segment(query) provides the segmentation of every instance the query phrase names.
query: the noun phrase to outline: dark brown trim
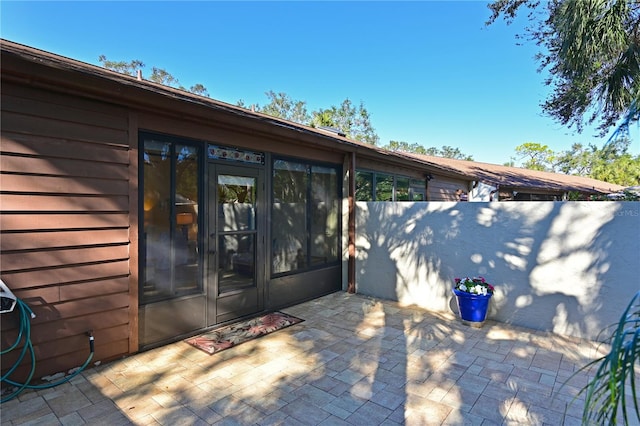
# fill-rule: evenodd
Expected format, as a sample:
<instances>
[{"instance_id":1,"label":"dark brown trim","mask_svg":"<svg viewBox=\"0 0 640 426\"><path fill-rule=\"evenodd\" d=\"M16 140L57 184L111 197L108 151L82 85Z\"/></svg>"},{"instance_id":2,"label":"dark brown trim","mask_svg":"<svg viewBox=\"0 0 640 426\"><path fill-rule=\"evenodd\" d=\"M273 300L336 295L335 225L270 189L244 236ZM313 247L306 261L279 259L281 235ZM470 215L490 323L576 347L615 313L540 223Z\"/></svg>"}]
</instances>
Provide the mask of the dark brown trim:
<instances>
[{"instance_id":1,"label":"dark brown trim","mask_svg":"<svg viewBox=\"0 0 640 426\"><path fill-rule=\"evenodd\" d=\"M356 156L355 151L349 154L349 160L348 205L348 284L347 293L356 293L356 276L355 271L356 267L355 260L356 251L355 246L356 231L355 222L355 193L356 185L355 181L356 163Z\"/></svg>"},{"instance_id":2,"label":"dark brown trim","mask_svg":"<svg viewBox=\"0 0 640 426\"><path fill-rule=\"evenodd\" d=\"M130 272L129 279L129 353L134 353L138 351L139 343L139 314L138 310L139 302L139 287L138 283L139 275L139 258L138 260L139 246L138 224L139 210L138 165L138 117L136 112L129 112L128 134L129 150L129 243L130 244L129 267Z\"/></svg>"}]
</instances>

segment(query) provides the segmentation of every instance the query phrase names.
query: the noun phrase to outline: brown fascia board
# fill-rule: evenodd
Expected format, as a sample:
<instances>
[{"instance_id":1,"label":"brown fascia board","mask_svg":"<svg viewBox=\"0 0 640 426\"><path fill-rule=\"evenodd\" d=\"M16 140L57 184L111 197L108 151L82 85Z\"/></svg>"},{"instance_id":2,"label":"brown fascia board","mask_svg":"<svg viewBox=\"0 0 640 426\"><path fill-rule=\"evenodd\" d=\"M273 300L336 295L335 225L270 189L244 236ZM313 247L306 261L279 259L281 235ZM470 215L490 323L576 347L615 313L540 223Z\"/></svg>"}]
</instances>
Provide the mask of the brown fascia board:
<instances>
[{"instance_id":1,"label":"brown fascia board","mask_svg":"<svg viewBox=\"0 0 640 426\"><path fill-rule=\"evenodd\" d=\"M0 38L2 79L16 81L33 86L72 94L152 112L161 112L187 120L214 123L221 127L239 129L265 135L281 137L291 142L301 144L312 144L326 149L342 151L346 153L353 152L364 157L371 158L403 166L409 166L421 171L432 172L437 168L429 167L427 171L414 158L409 165L406 158L366 143L353 140L335 134L253 111L247 109L152 82L116 72L100 67L2 39Z\"/></svg>"},{"instance_id":2,"label":"brown fascia board","mask_svg":"<svg viewBox=\"0 0 640 426\"><path fill-rule=\"evenodd\" d=\"M294 142L309 143L329 149L350 152L368 153L370 145L355 141L325 132L321 132L311 127L291 122L181 90L137 78L5 40L0 38L2 79L17 81L34 86L92 98L103 101L153 112L162 112L172 115L177 115L185 119L198 120L208 123L215 123L223 127L248 128L253 133L261 133L273 136L280 136Z\"/></svg>"},{"instance_id":3,"label":"brown fascia board","mask_svg":"<svg viewBox=\"0 0 640 426\"><path fill-rule=\"evenodd\" d=\"M452 169L384 149L329 132L253 111L206 97L116 72L97 66L6 40L0 39L2 57L0 62L2 79L16 81L36 87L68 93L147 111L179 116L184 119L211 123L228 128L244 128L254 133L283 137L292 142L304 144L309 143L329 149L355 153L360 156L415 169L424 172L464 179L466 176Z\"/></svg>"},{"instance_id":4,"label":"brown fascia board","mask_svg":"<svg viewBox=\"0 0 640 426\"><path fill-rule=\"evenodd\" d=\"M522 192L541 193L559 193L573 191L591 194L599 194L615 192L623 188L622 186L585 177L568 175L557 173L539 171L507 166L456 159L444 158L415 154L410 154L429 163L438 163L442 166L463 174L474 181L480 181L506 189L516 190Z\"/></svg>"},{"instance_id":5,"label":"brown fascia board","mask_svg":"<svg viewBox=\"0 0 640 426\"><path fill-rule=\"evenodd\" d=\"M294 143L311 144L328 149L355 153L359 156L415 169L421 172L464 180L483 180L505 187L521 187L529 189L533 186L548 191L568 190L566 185L558 184L552 185L548 182L516 179L517 173L509 179L505 179L505 172L497 173L490 171L499 168L524 170L502 166L471 162L461 169L462 160L456 160L391 151L311 127L281 119L149 81L122 74L100 67L6 40L0 39L2 54L0 63L2 79L22 82L29 85L69 93L148 111L176 115L187 120L213 123L222 127L238 129L266 135L282 137ZM591 187L580 185L569 189L584 191ZM623 187L611 185L611 193ZM592 189L592 192L608 192Z\"/></svg>"},{"instance_id":6,"label":"brown fascia board","mask_svg":"<svg viewBox=\"0 0 640 426\"><path fill-rule=\"evenodd\" d=\"M392 156L401 158L405 166L409 160L413 164L420 164L420 169L427 173L432 174L435 180L439 176L453 178L468 181L473 181L472 177L468 175L437 161L425 161L417 157L410 153L391 151L376 147L380 152L380 154L387 157Z\"/></svg>"}]
</instances>

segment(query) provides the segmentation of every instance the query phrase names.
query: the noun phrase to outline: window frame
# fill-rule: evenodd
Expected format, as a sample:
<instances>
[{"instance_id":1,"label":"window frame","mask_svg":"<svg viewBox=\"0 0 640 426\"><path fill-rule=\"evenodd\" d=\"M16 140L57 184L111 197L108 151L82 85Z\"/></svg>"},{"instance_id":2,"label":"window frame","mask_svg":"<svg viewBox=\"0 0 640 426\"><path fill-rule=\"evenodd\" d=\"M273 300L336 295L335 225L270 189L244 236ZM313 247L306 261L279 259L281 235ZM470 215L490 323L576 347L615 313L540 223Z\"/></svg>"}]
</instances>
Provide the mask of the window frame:
<instances>
[{"instance_id":1,"label":"window frame","mask_svg":"<svg viewBox=\"0 0 640 426\"><path fill-rule=\"evenodd\" d=\"M357 177L359 173L366 174L371 176L371 190L366 192L370 198L369 200L364 200L357 198L356 201L375 202L421 202L426 201L426 193L427 179L419 179L405 175L367 169L356 169L356 185L358 181ZM379 180L378 176L384 176L391 176L393 180L392 193L392 200L377 200L377 187ZM407 200L398 200L398 182L401 181L408 181L407 194ZM418 194L423 195L425 199L423 200L414 200L414 196ZM356 186L356 196L359 192L359 188Z\"/></svg>"},{"instance_id":2,"label":"window frame","mask_svg":"<svg viewBox=\"0 0 640 426\"><path fill-rule=\"evenodd\" d=\"M196 258L197 263L196 284L193 288L185 291L176 291L176 240L179 230L177 220L177 164L178 146L195 148L197 157L197 212L204 212L204 196L205 144L200 141L187 138L144 131L140 131L138 135L138 164L142 165L138 170L139 195L138 199L139 241L138 277L139 297L139 305L144 305L204 292L204 257L203 253L204 235L204 220L202 214L197 214L196 223L197 227ZM147 274L146 267L148 247L145 223L145 172L144 168L145 160L145 142L155 141L169 144L170 171L168 192L170 196L169 206L169 241L168 245L170 253L170 286L171 292L154 296L145 296L144 287L147 281Z\"/></svg>"},{"instance_id":3,"label":"window frame","mask_svg":"<svg viewBox=\"0 0 640 426\"><path fill-rule=\"evenodd\" d=\"M271 175L269 192L270 200L270 223L269 230L271 238L274 242L274 226L276 226L274 211L275 204L274 183L274 177L277 170L276 165L277 160L290 163L294 163L298 166L304 166L306 174L305 203L305 239L305 252L304 266L280 272L274 272L275 243L271 243L271 249L269 259L269 270L271 279L334 266L340 264L341 239L340 239L342 224L342 199L343 195L342 182L342 165L311 160L295 157L272 155L270 161ZM337 210L336 215L336 232L335 245L336 255L335 259L320 263L312 261L312 234L313 228L312 215L315 210L315 205L312 198L314 180L312 171L314 167L327 168L335 171L335 201Z\"/></svg>"}]
</instances>

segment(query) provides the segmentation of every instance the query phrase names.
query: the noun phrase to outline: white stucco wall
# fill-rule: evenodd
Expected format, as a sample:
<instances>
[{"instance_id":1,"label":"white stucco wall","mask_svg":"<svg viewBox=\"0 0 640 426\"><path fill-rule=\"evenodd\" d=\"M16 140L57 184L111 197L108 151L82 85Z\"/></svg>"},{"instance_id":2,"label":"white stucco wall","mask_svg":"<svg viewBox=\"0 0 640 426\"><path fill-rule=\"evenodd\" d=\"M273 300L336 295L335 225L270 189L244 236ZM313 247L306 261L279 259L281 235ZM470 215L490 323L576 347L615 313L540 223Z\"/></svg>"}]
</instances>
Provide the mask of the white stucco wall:
<instances>
[{"instance_id":1,"label":"white stucco wall","mask_svg":"<svg viewBox=\"0 0 640 426\"><path fill-rule=\"evenodd\" d=\"M616 323L631 297L640 289L640 202L544 202L472 203L435 202L427 203L377 203L357 202L357 250L356 281L358 293L398 301L405 305L415 305L434 311L456 310L451 290L454 277L481 275L498 288L491 302L489 318L506 323L573 336L603 340L600 331L608 325Z\"/></svg>"}]
</instances>

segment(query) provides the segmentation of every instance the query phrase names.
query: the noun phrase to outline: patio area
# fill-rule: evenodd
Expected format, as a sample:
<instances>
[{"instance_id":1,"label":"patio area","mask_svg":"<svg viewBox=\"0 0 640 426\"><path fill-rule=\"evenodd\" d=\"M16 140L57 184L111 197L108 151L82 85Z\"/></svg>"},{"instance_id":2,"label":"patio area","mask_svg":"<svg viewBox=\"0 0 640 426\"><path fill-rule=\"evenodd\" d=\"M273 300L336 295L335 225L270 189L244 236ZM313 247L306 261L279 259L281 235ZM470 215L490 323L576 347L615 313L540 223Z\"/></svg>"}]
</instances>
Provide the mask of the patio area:
<instances>
[{"instance_id":1,"label":"patio area","mask_svg":"<svg viewBox=\"0 0 640 426\"><path fill-rule=\"evenodd\" d=\"M402 307L397 303L340 292L288 308L284 312L305 320L301 323L210 356L182 341L89 369L68 383L45 391L26 391L1 406L0 416L3 425L47 424L164 425L214 424L219 425L469 425L580 425L582 400L566 406L587 380L586 374L580 374L562 386L575 371L597 356L597 343L514 327L490 320L480 329L466 326L453 316L435 314L418 308Z\"/></svg>"}]
</instances>

